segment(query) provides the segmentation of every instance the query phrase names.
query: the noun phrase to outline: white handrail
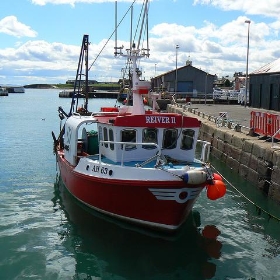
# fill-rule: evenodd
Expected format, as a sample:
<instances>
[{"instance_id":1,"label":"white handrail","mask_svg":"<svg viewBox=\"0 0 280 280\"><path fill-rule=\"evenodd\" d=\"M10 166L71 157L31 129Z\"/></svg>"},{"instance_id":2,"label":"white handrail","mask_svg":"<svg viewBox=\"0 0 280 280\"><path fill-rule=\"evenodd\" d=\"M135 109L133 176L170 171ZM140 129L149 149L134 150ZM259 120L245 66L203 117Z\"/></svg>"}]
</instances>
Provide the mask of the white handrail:
<instances>
[{"instance_id":1,"label":"white handrail","mask_svg":"<svg viewBox=\"0 0 280 280\"><path fill-rule=\"evenodd\" d=\"M202 147L201 154L200 158L202 162L207 162L209 159L210 151L211 143L207 141L203 140L197 140L197 142L202 144Z\"/></svg>"}]
</instances>

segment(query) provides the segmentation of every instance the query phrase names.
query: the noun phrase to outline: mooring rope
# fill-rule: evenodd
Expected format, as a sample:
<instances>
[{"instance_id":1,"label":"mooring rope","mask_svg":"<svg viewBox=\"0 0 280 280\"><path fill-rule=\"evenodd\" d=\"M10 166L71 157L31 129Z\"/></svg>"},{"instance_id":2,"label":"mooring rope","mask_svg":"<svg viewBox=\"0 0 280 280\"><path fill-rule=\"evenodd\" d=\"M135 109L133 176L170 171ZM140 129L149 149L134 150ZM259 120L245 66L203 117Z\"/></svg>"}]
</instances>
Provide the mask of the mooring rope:
<instances>
[{"instance_id":1,"label":"mooring rope","mask_svg":"<svg viewBox=\"0 0 280 280\"><path fill-rule=\"evenodd\" d=\"M215 172L219 174L228 185L236 191L236 192L250 203L256 207L257 214L260 215L261 215L262 212L268 215L268 220L270 220L272 218L279 222L280 220L280 218L279 218L274 215L273 215L261 207L259 206L250 199L240 191L231 183L212 165L211 166L215 171Z\"/></svg>"}]
</instances>

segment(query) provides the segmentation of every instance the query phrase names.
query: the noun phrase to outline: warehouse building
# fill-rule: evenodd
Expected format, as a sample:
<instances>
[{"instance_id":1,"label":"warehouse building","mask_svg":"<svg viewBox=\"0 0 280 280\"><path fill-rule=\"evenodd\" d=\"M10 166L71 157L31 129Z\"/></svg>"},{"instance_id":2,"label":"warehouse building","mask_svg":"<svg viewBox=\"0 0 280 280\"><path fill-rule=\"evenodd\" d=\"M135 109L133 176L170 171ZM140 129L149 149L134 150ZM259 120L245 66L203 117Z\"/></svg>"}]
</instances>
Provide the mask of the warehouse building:
<instances>
[{"instance_id":1,"label":"warehouse building","mask_svg":"<svg viewBox=\"0 0 280 280\"><path fill-rule=\"evenodd\" d=\"M265 109L270 110L280 111L280 58L275 61L270 63L251 73L250 72L249 78L250 82L249 87L249 106L256 108L261 108Z\"/></svg>"},{"instance_id":2,"label":"warehouse building","mask_svg":"<svg viewBox=\"0 0 280 280\"><path fill-rule=\"evenodd\" d=\"M210 74L195 67L193 67L191 62L187 61L186 65L155 77L151 79L152 85L153 90L158 91L166 91L170 93L176 93L180 96L198 97L203 96L206 94L212 97L213 91L213 85L215 76Z\"/></svg>"}]
</instances>

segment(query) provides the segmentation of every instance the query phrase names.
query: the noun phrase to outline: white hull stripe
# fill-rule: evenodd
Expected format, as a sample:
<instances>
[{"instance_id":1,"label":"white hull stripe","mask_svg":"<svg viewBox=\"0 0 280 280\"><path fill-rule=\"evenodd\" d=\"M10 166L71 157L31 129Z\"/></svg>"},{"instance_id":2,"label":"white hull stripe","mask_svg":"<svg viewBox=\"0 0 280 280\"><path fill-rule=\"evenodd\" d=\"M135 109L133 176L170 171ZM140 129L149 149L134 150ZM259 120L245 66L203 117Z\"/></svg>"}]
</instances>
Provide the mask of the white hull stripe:
<instances>
[{"instance_id":1,"label":"white hull stripe","mask_svg":"<svg viewBox=\"0 0 280 280\"><path fill-rule=\"evenodd\" d=\"M172 189L157 189L151 188L149 189L158 200L173 200L179 203L184 203L189 200L196 198L199 194L203 188L201 187L197 187L199 188L192 188Z\"/></svg>"}]
</instances>

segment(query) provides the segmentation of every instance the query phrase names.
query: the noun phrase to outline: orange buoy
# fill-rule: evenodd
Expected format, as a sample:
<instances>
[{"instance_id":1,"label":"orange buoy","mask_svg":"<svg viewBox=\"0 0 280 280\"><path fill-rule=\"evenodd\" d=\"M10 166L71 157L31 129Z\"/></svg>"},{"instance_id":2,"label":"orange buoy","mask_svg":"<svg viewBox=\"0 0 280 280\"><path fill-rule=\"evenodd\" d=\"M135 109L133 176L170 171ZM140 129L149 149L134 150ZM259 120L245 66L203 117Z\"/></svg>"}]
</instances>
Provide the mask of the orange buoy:
<instances>
[{"instance_id":1,"label":"orange buoy","mask_svg":"<svg viewBox=\"0 0 280 280\"><path fill-rule=\"evenodd\" d=\"M219 190L221 196L219 197L223 197L225 195L226 191L226 186L224 182L220 180L215 180L215 184Z\"/></svg>"},{"instance_id":2,"label":"orange buoy","mask_svg":"<svg viewBox=\"0 0 280 280\"><path fill-rule=\"evenodd\" d=\"M211 200L215 200L224 196L226 192L226 187L224 183L220 180L213 180L213 183L208 185L207 188L207 197Z\"/></svg>"},{"instance_id":3,"label":"orange buoy","mask_svg":"<svg viewBox=\"0 0 280 280\"><path fill-rule=\"evenodd\" d=\"M218 180L222 181L222 176L218 175L220 174L214 173L213 174L213 178L214 180Z\"/></svg>"},{"instance_id":4,"label":"orange buoy","mask_svg":"<svg viewBox=\"0 0 280 280\"><path fill-rule=\"evenodd\" d=\"M220 195L218 190L215 185L208 185L207 188L207 196L210 200L214 200L218 199Z\"/></svg>"}]
</instances>

